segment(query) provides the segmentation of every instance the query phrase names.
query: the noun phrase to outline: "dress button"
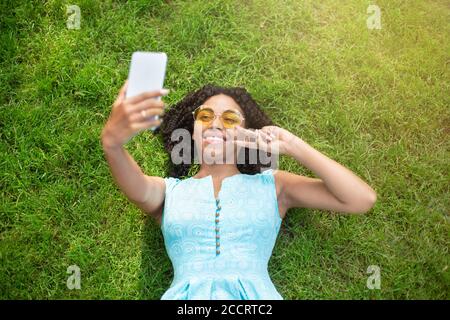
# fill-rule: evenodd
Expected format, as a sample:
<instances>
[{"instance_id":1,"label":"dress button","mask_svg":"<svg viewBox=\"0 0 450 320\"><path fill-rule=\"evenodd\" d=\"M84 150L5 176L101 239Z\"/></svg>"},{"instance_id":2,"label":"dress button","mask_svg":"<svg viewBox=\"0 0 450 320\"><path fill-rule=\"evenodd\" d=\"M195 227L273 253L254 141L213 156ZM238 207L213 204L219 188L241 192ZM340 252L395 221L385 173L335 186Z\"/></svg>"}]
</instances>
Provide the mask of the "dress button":
<instances>
[{"instance_id":1,"label":"dress button","mask_svg":"<svg viewBox=\"0 0 450 320\"><path fill-rule=\"evenodd\" d=\"M220 250L216 250L216 254L220 254Z\"/></svg>"},{"instance_id":2,"label":"dress button","mask_svg":"<svg viewBox=\"0 0 450 320\"><path fill-rule=\"evenodd\" d=\"M216 237L216 239L220 239L220 235L217 234Z\"/></svg>"},{"instance_id":3,"label":"dress button","mask_svg":"<svg viewBox=\"0 0 450 320\"><path fill-rule=\"evenodd\" d=\"M220 247L220 242L217 242L216 245L216 247Z\"/></svg>"},{"instance_id":4,"label":"dress button","mask_svg":"<svg viewBox=\"0 0 450 320\"><path fill-rule=\"evenodd\" d=\"M216 228L215 231L218 232L219 232L219 228Z\"/></svg>"},{"instance_id":5,"label":"dress button","mask_svg":"<svg viewBox=\"0 0 450 320\"><path fill-rule=\"evenodd\" d=\"M218 223L219 223L219 219L215 219L215 222Z\"/></svg>"},{"instance_id":6,"label":"dress button","mask_svg":"<svg viewBox=\"0 0 450 320\"><path fill-rule=\"evenodd\" d=\"M218 213L216 213L216 217L219 217L220 214Z\"/></svg>"}]
</instances>

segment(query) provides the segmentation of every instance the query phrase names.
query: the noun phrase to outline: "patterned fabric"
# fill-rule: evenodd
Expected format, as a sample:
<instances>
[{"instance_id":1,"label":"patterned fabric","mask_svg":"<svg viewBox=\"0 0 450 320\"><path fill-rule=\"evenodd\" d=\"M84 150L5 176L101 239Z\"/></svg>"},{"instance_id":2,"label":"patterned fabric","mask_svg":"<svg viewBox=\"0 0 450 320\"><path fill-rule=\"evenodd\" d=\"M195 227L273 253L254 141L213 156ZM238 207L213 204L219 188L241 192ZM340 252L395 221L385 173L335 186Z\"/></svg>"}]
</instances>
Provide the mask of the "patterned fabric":
<instances>
[{"instance_id":1,"label":"patterned fabric","mask_svg":"<svg viewBox=\"0 0 450 320\"><path fill-rule=\"evenodd\" d=\"M231 299L235 300L248 299L262 299L279 300L283 299L274 286L268 273L268 264L282 221L278 211L278 207L273 170L270 169L255 175L239 174L223 179L217 202L214 195L213 179L210 175L199 179L191 178L181 180L173 177L165 178L166 192L161 227L167 252L174 268L174 278L169 288L160 299Z\"/></svg>"}]
</instances>

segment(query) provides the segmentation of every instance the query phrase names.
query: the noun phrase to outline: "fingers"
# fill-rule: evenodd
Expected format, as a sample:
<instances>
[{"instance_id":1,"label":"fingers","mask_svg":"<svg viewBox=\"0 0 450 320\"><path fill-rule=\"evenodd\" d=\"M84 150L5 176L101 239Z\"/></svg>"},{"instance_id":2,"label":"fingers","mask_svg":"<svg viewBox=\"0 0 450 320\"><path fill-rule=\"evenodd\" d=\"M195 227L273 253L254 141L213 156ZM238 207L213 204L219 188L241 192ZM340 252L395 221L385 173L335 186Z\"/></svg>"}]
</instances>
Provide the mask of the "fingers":
<instances>
[{"instance_id":1,"label":"fingers","mask_svg":"<svg viewBox=\"0 0 450 320\"><path fill-rule=\"evenodd\" d=\"M264 139L265 142L269 143L273 140L272 136L271 136L263 131L264 130L259 130L258 133L259 133L261 138Z\"/></svg>"},{"instance_id":2,"label":"fingers","mask_svg":"<svg viewBox=\"0 0 450 320\"><path fill-rule=\"evenodd\" d=\"M278 142L274 134L265 128L261 129L251 130L239 127L235 127L237 128L237 134L233 142L236 146L243 147L251 149L258 149L267 152L274 153L278 152Z\"/></svg>"},{"instance_id":3,"label":"fingers","mask_svg":"<svg viewBox=\"0 0 450 320\"><path fill-rule=\"evenodd\" d=\"M279 152L279 147L278 143L266 143L262 141L255 142L249 141L248 141L237 140L233 141L233 144L239 147L242 147L252 149L256 149L269 153L278 154Z\"/></svg>"},{"instance_id":4,"label":"fingers","mask_svg":"<svg viewBox=\"0 0 450 320\"><path fill-rule=\"evenodd\" d=\"M237 135L235 136L235 140L232 142L237 146L244 147L252 149L259 149L264 148L265 142L263 141L261 136L258 130L253 131L248 129L245 129L241 127L237 127Z\"/></svg>"},{"instance_id":5,"label":"fingers","mask_svg":"<svg viewBox=\"0 0 450 320\"><path fill-rule=\"evenodd\" d=\"M164 113L165 112L161 109L157 108L148 108L150 109L146 109L139 111L141 112L136 112L132 113L129 117L129 121L132 122L145 122L151 120L149 119L155 116L162 117Z\"/></svg>"},{"instance_id":6,"label":"fingers","mask_svg":"<svg viewBox=\"0 0 450 320\"><path fill-rule=\"evenodd\" d=\"M114 104L113 103L113 107L116 107L122 103L125 99L126 92L128 85L128 80L126 80L119 91L119 93Z\"/></svg>"},{"instance_id":7,"label":"fingers","mask_svg":"<svg viewBox=\"0 0 450 320\"><path fill-rule=\"evenodd\" d=\"M236 128L236 134L233 138L237 141L252 142L257 142L259 138L258 132L247 129L246 129L239 126L237 127Z\"/></svg>"},{"instance_id":8,"label":"fingers","mask_svg":"<svg viewBox=\"0 0 450 320\"><path fill-rule=\"evenodd\" d=\"M145 92L136 96L126 99L126 102L130 104L136 104L145 100L158 97L167 95L169 92L169 90L167 89L160 89L162 90L157 90Z\"/></svg>"},{"instance_id":9,"label":"fingers","mask_svg":"<svg viewBox=\"0 0 450 320\"><path fill-rule=\"evenodd\" d=\"M154 109L158 109L163 110L163 109L165 105L163 101L157 101L153 99L147 99L135 105L130 106L129 109L130 112L139 112L143 110L154 108Z\"/></svg>"},{"instance_id":10,"label":"fingers","mask_svg":"<svg viewBox=\"0 0 450 320\"><path fill-rule=\"evenodd\" d=\"M237 146L253 149L258 149L258 143L254 142L238 140L236 140L232 142Z\"/></svg>"},{"instance_id":11,"label":"fingers","mask_svg":"<svg viewBox=\"0 0 450 320\"><path fill-rule=\"evenodd\" d=\"M140 122L136 122L131 125L132 130L136 130L137 131L160 126L162 122L162 119L150 119L152 120L148 120Z\"/></svg>"},{"instance_id":12,"label":"fingers","mask_svg":"<svg viewBox=\"0 0 450 320\"><path fill-rule=\"evenodd\" d=\"M119 93L118 98L123 100L124 98L125 100L126 89L127 91L128 85L128 80L126 80L124 84L121 88Z\"/></svg>"},{"instance_id":13,"label":"fingers","mask_svg":"<svg viewBox=\"0 0 450 320\"><path fill-rule=\"evenodd\" d=\"M276 129L276 127L272 126L266 126L261 129L261 131L267 134L273 138L275 138L277 133L278 133Z\"/></svg>"},{"instance_id":14,"label":"fingers","mask_svg":"<svg viewBox=\"0 0 450 320\"><path fill-rule=\"evenodd\" d=\"M126 111L129 116L129 120L132 121L140 122L148 120L152 116L158 115L159 116L164 116L164 107L165 105L163 101L158 101L152 98L148 99L144 100L137 104L133 105L126 103Z\"/></svg>"},{"instance_id":15,"label":"fingers","mask_svg":"<svg viewBox=\"0 0 450 320\"><path fill-rule=\"evenodd\" d=\"M274 140L275 136L272 134L266 133L264 129L260 129L252 130L246 129L239 126L237 128L237 133L238 133L237 137L243 137L246 139L254 139L257 141L263 141L269 143Z\"/></svg>"},{"instance_id":16,"label":"fingers","mask_svg":"<svg viewBox=\"0 0 450 320\"><path fill-rule=\"evenodd\" d=\"M257 132L247 129L244 128L240 126L238 126L236 127L238 135L239 136L241 136L253 138L257 138L258 136Z\"/></svg>"},{"instance_id":17,"label":"fingers","mask_svg":"<svg viewBox=\"0 0 450 320\"><path fill-rule=\"evenodd\" d=\"M148 120L149 118L153 116L157 116L162 117L164 114L164 103L160 102L151 101L147 100L129 110L128 112L129 112L130 121L135 121L140 122Z\"/></svg>"}]
</instances>

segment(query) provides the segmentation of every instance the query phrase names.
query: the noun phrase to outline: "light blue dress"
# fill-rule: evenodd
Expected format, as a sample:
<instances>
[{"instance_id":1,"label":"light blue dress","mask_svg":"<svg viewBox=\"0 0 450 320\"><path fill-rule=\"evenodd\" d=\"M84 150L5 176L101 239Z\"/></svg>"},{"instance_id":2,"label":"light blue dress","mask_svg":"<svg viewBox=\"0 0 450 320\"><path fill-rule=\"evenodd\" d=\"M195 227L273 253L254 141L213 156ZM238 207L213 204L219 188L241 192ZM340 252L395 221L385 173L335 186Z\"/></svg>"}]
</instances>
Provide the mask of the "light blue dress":
<instances>
[{"instance_id":1,"label":"light blue dress","mask_svg":"<svg viewBox=\"0 0 450 320\"><path fill-rule=\"evenodd\" d=\"M279 214L273 170L269 169L256 175L238 174L223 179L218 199L215 198L212 177L179 179L171 177L165 178L166 190L161 227L167 252L174 268L174 277L170 286L160 299L164 300L184 299L211 300L222 299L227 300L256 299L279 300L283 299L271 281L268 271L268 264L280 227L282 219Z\"/></svg>"}]
</instances>

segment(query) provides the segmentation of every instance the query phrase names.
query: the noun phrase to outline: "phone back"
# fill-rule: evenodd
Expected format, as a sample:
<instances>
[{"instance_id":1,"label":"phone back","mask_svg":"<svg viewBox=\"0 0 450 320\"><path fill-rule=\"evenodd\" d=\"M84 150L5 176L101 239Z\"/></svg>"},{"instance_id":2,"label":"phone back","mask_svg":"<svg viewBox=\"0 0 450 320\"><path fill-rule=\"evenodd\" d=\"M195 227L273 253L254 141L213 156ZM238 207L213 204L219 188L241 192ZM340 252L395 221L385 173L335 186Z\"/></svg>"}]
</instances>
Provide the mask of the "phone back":
<instances>
[{"instance_id":1,"label":"phone back","mask_svg":"<svg viewBox=\"0 0 450 320\"><path fill-rule=\"evenodd\" d=\"M167 61L167 55L162 52L134 52L132 56L128 79L128 86L126 94L126 98L138 95L147 91L158 90L163 88L164 81ZM158 96L158 100L162 99Z\"/></svg>"}]
</instances>

